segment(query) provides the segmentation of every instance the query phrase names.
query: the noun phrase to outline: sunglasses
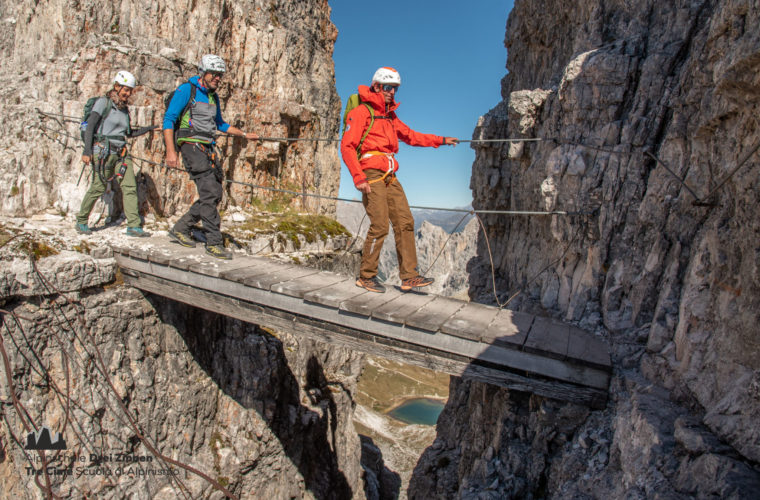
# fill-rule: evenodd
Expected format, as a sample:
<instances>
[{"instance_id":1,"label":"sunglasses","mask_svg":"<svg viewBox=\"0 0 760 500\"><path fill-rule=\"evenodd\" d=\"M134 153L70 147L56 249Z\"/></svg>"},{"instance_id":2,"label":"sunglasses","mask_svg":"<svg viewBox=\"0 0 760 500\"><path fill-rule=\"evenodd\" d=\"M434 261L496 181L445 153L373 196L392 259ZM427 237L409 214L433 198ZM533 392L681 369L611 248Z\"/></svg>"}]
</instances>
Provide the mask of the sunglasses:
<instances>
[{"instance_id":1,"label":"sunglasses","mask_svg":"<svg viewBox=\"0 0 760 500\"><path fill-rule=\"evenodd\" d=\"M396 90L394 91L398 92L398 86L394 85L387 84L383 84L381 88L382 88L382 90L386 92L391 92L392 90Z\"/></svg>"},{"instance_id":2,"label":"sunglasses","mask_svg":"<svg viewBox=\"0 0 760 500\"><path fill-rule=\"evenodd\" d=\"M223 78L224 74L225 73L219 72L214 72L212 71L208 73L210 74L212 78Z\"/></svg>"}]
</instances>

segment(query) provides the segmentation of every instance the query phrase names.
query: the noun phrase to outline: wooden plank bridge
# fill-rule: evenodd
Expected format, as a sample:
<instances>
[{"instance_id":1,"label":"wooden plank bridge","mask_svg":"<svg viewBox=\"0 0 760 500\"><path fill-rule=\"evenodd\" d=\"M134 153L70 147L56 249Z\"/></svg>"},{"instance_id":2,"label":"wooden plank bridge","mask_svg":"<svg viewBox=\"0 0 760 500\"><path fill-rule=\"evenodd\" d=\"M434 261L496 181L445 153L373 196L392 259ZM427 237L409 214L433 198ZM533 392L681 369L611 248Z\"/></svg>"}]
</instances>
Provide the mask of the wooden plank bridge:
<instances>
[{"instance_id":1,"label":"wooden plank bridge","mask_svg":"<svg viewBox=\"0 0 760 500\"><path fill-rule=\"evenodd\" d=\"M205 254L202 245L194 249L182 247L155 234L147 244L142 240L132 246L113 246L114 256L127 283L139 289L244 321L344 346L374 355L509 388L599 408L605 406L611 371L611 363L606 342L591 333L551 319L425 293L404 293L393 287L383 294L372 293L355 286L355 278L307 267L280 263L263 257L237 256L232 261L221 261Z\"/></svg>"}]
</instances>

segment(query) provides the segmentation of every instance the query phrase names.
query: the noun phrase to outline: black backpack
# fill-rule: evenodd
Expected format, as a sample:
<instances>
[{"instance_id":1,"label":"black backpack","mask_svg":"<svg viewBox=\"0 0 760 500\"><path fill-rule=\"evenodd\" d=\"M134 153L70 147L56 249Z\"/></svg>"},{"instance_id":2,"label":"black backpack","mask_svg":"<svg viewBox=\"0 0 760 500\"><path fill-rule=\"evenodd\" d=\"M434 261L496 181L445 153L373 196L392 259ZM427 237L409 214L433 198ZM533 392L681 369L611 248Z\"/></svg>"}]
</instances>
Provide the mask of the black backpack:
<instances>
[{"instance_id":1,"label":"black backpack","mask_svg":"<svg viewBox=\"0 0 760 500\"><path fill-rule=\"evenodd\" d=\"M182 119L191 107L195 99L196 91L196 86L189 82L191 87L191 94L189 99L187 103L182 111L178 116L173 125L173 128L175 132L175 140L176 138L176 131L178 130L181 123ZM177 89L175 89L168 94L164 99L165 112L167 110L174 96Z\"/></svg>"}]
</instances>

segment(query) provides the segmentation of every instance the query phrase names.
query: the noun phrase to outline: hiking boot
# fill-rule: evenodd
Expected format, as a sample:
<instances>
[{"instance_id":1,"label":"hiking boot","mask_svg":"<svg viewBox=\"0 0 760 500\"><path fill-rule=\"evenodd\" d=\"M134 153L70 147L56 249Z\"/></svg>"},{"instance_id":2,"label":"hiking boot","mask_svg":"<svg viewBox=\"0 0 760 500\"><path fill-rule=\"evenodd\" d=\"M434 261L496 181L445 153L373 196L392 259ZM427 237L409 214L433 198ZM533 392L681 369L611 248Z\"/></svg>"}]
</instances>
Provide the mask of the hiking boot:
<instances>
[{"instance_id":1,"label":"hiking boot","mask_svg":"<svg viewBox=\"0 0 760 500\"><path fill-rule=\"evenodd\" d=\"M379 281L376 277L369 278L365 278L359 277L356 282L356 286L363 288L371 292L380 293L385 293L385 288Z\"/></svg>"},{"instance_id":2,"label":"hiking boot","mask_svg":"<svg viewBox=\"0 0 760 500\"><path fill-rule=\"evenodd\" d=\"M87 235L92 234L92 232L90 228L89 228L87 224L83 224L77 223L75 227L76 231L81 234L85 234Z\"/></svg>"},{"instance_id":3,"label":"hiking boot","mask_svg":"<svg viewBox=\"0 0 760 500\"><path fill-rule=\"evenodd\" d=\"M122 220L120 216L109 216L105 219L104 224L104 226L107 227L116 226L120 225L121 220Z\"/></svg>"},{"instance_id":4,"label":"hiking boot","mask_svg":"<svg viewBox=\"0 0 760 500\"><path fill-rule=\"evenodd\" d=\"M145 231L140 227L127 227L126 231L126 235L134 237L148 237L151 235L150 233Z\"/></svg>"},{"instance_id":5,"label":"hiking boot","mask_svg":"<svg viewBox=\"0 0 760 500\"><path fill-rule=\"evenodd\" d=\"M232 252L226 249L221 245L206 245L206 253L212 256L220 259L231 260L232 258Z\"/></svg>"},{"instance_id":6,"label":"hiking boot","mask_svg":"<svg viewBox=\"0 0 760 500\"><path fill-rule=\"evenodd\" d=\"M433 283L434 279L418 275L418 276L408 279L402 280L401 286L401 290L406 292L411 290L415 288L427 286Z\"/></svg>"},{"instance_id":7,"label":"hiking boot","mask_svg":"<svg viewBox=\"0 0 760 500\"><path fill-rule=\"evenodd\" d=\"M184 247L193 248L195 247L195 243L190 235L169 229L168 232L169 236L173 238L177 242Z\"/></svg>"}]
</instances>

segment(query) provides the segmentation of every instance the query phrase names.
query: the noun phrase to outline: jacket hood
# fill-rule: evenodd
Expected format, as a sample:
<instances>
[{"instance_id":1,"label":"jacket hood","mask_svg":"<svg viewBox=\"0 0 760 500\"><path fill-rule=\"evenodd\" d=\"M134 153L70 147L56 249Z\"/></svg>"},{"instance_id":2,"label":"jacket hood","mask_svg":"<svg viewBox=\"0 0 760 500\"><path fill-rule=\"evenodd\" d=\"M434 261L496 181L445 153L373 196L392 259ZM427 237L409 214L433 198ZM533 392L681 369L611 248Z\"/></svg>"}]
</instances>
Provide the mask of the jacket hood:
<instances>
[{"instance_id":1,"label":"jacket hood","mask_svg":"<svg viewBox=\"0 0 760 500\"><path fill-rule=\"evenodd\" d=\"M197 75L190 78L189 81L192 85L194 85L197 89L205 94L208 94L208 90L206 87L202 86L200 80L200 76Z\"/></svg>"},{"instance_id":2,"label":"jacket hood","mask_svg":"<svg viewBox=\"0 0 760 500\"><path fill-rule=\"evenodd\" d=\"M361 84L358 88L358 92L360 99L364 102L371 104L373 108L381 114L385 114L385 102L381 93L371 91L370 87ZM401 103L395 101L395 96L388 108L388 113L395 111Z\"/></svg>"}]
</instances>

